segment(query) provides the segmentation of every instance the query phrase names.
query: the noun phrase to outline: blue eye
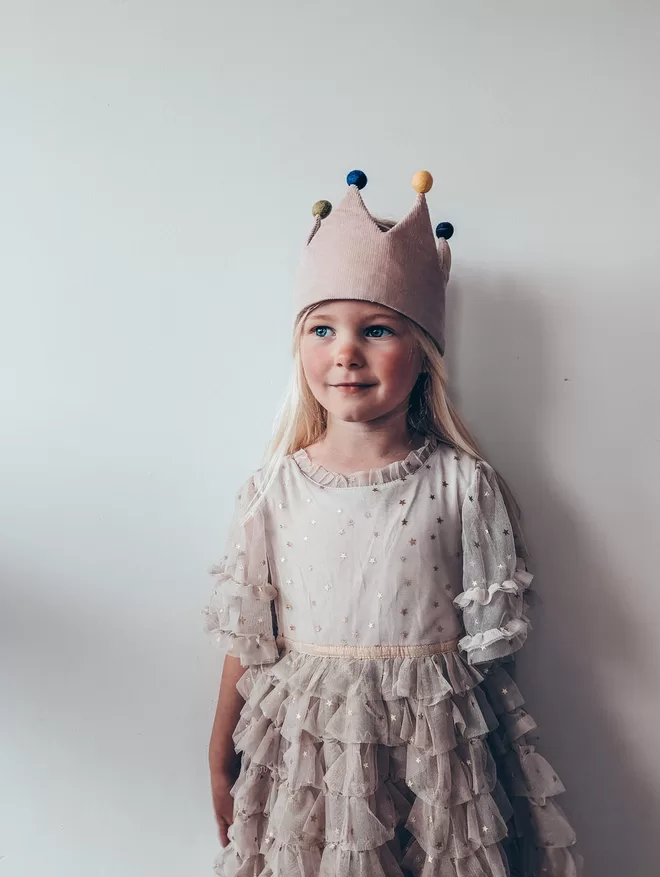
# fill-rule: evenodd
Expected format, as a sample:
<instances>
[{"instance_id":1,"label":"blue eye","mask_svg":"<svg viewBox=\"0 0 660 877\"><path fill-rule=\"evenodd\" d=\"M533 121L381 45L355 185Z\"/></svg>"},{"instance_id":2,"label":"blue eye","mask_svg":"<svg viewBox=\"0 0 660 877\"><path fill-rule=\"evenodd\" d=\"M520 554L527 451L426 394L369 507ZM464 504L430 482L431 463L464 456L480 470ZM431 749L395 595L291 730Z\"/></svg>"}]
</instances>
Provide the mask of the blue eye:
<instances>
[{"instance_id":1,"label":"blue eye","mask_svg":"<svg viewBox=\"0 0 660 877\"><path fill-rule=\"evenodd\" d=\"M394 331L393 333L392 330L387 328L387 326L369 326L369 329L375 329L380 330L384 329L385 331L390 333L390 335L394 335ZM380 335L376 335L375 337L377 338L381 338L384 336Z\"/></svg>"},{"instance_id":2,"label":"blue eye","mask_svg":"<svg viewBox=\"0 0 660 877\"><path fill-rule=\"evenodd\" d=\"M365 330L369 333L372 329L376 329L378 331L383 331L388 332L392 335L394 335L394 332L386 326L370 326ZM316 338L327 338L327 335L318 335L319 329L329 329L329 326L314 326L313 331ZM373 335L369 337L376 338L382 338L382 335Z\"/></svg>"},{"instance_id":3,"label":"blue eye","mask_svg":"<svg viewBox=\"0 0 660 877\"><path fill-rule=\"evenodd\" d=\"M330 327L324 326L318 326L314 327L313 331L316 337L323 338L327 337L330 332Z\"/></svg>"}]
</instances>

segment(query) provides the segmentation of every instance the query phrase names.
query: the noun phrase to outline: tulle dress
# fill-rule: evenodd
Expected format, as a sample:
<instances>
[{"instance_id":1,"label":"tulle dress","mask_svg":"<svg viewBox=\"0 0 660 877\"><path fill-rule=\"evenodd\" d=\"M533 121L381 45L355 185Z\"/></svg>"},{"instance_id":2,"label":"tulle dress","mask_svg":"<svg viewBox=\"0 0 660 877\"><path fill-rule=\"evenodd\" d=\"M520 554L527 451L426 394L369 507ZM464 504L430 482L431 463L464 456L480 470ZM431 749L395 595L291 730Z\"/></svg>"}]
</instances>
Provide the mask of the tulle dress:
<instances>
[{"instance_id":1,"label":"tulle dress","mask_svg":"<svg viewBox=\"0 0 660 877\"><path fill-rule=\"evenodd\" d=\"M483 877L577 877L581 860L574 851L575 835L557 800L565 786L531 741L535 723L506 667L527 637L525 594L532 580L521 535L509 516L493 469L445 443L429 441L401 462L343 477L314 464L304 450L287 457L259 512L245 524L241 519L253 497L259 472L241 488L226 557L212 570L216 586L206 610L208 632L247 668L237 687L245 702L233 739L242 764L235 786L231 844L219 853L214 870L225 877Z\"/></svg>"}]
</instances>

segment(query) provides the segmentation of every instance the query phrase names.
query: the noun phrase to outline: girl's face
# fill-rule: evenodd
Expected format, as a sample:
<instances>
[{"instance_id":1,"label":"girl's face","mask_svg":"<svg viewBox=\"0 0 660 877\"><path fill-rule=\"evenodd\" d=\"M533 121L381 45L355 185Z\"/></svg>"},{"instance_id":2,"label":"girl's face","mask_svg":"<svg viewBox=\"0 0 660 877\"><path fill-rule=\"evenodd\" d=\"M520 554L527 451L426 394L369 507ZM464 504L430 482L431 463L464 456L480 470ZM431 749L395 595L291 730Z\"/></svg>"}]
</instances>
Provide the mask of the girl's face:
<instances>
[{"instance_id":1,"label":"girl's face","mask_svg":"<svg viewBox=\"0 0 660 877\"><path fill-rule=\"evenodd\" d=\"M369 302L349 300L323 302L306 317L302 329L300 349L303 370L311 392L330 415L347 422L367 422L382 418L398 409L407 408L407 402L421 369L421 353L411 336L406 319L389 308Z\"/></svg>"}]
</instances>

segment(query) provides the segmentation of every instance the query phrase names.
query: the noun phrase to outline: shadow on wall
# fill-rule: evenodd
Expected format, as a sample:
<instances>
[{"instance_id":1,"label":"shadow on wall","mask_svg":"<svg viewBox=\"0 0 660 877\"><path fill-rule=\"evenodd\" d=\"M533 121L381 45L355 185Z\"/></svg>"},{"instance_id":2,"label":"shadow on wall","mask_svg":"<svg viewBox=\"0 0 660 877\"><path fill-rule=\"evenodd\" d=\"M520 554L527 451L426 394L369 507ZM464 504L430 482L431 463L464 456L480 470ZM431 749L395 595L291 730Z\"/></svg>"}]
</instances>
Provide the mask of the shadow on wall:
<instances>
[{"instance_id":1,"label":"shadow on wall","mask_svg":"<svg viewBox=\"0 0 660 877\"><path fill-rule=\"evenodd\" d=\"M592 531L596 530L582 508L572 507L553 472L554 457L544 454L544 430L553 422L552 435L561 434L577 457L570 434L573 424L556 424L556 395L565 375L553 367L557 354L550 349L557 313L547 314L538 311L538 300L512 278L477 272L462 275L450 286L447 366L454 385L460 383L463 393L451 393L468 424L480 423L478 438L489 461L506 476L523 508L525 530L536 575L534 585L544 611L531 613L535 628L517 663L520 686L540 729L539 751L556 767L568 790L560 801L576 830L587 877L616 877L660 872L660 854L653 834L660 822L660 794L648 760L655 752L654 727L646 728L644 748L639 747L640 724L648 713L648 699L657 693L657 681L634 615L642 610L626 593L633 572L624 563L630 552L620 543L618 559ZM587 454L582 465L591 466Z\"/></svg>"}]
</instances>

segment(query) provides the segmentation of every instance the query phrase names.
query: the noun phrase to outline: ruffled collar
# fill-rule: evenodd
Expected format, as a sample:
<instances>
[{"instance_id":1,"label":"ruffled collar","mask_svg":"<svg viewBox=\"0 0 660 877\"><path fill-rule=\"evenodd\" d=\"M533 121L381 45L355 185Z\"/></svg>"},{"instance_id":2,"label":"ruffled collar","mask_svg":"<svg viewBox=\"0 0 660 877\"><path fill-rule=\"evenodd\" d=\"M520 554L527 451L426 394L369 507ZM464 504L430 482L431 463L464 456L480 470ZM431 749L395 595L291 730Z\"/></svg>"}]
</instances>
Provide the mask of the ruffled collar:
<instances>
[{"instance_id":1,"label":"ruffled collar","mask_svg":"<svg viewBox=\"0 0 660 877\"><path fill-rule=\"evenodd\" d=\"M292 459L305 476L325 487L339 488L369 486L404 480L414 473L425 464L438 445L436 439L427 439L423 446L410 452L404 460L393 462L381 468L363 470L347 475L330 471L321 465L313 462L305 449L301 449L291 455Z\"/></svg>"}]
</instances>

